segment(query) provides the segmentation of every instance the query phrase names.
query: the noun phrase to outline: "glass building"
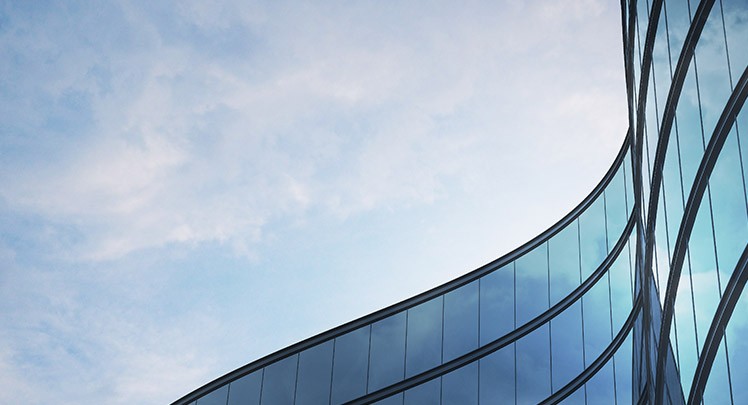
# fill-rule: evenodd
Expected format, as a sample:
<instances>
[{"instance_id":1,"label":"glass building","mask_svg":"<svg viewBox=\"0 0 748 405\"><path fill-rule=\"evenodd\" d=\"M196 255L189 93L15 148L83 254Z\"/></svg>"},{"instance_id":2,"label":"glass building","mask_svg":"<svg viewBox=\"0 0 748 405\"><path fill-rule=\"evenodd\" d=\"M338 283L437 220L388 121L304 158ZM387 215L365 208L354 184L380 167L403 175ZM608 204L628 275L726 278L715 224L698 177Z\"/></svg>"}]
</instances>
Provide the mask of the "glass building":
<instances>
[{"instance_id":1,"label":"glass building","mask_svg":"<svg viewBox=\"0 0 748 405\"><path fill-rule=\"evenodd\" d=\"M741 112L748 92L748 0L622 0L621 5L623 43L630 126L617 158L592 193L555 225L511 253L446 284L273 353L214 380L174 403L192 405L285 404L523 404L546 403L622 404L633 403L748 404L748 297L742 294L748 275L748 140L740 134L748 130L748 113Z\"/></svg>"}]
</instances>

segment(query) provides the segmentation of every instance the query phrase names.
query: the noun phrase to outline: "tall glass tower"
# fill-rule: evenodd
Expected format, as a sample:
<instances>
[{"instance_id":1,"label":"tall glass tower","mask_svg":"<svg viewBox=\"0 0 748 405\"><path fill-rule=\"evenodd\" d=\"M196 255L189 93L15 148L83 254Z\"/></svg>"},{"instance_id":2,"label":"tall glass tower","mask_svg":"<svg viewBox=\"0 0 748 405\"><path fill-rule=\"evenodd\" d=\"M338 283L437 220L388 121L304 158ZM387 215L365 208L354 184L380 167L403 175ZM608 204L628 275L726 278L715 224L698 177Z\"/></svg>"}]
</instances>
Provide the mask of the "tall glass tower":
<instances>
[{"instance_id":1,"label":"tall glass tower","mask_svg":"<svg viewBox=\"0 0 748 405\"><path fill-rule=\"evenodd\" d=\"M748 0L621 0L624 59L629 110L629 128L617 158L594 190L558 223L514 251L459 278L431 290L278 351L216 379L174 402L187 405L284 404L525 404L546 403L623 404L705 404L748 403L748 298L742 294L748 275L748 139L740 133L748 130L748 113L741 113L748 91Z\"/></svg>"}]
</instances>

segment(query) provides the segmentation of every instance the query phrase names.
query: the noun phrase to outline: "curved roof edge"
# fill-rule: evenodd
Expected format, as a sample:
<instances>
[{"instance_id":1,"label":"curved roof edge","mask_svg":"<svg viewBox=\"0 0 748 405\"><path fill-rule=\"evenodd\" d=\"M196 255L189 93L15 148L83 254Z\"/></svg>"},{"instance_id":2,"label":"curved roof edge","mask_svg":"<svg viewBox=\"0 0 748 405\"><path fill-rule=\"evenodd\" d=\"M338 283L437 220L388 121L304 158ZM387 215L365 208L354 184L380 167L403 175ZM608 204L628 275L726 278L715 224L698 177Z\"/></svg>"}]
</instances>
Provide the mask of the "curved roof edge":
<instances>
[{"instance_id":1,"label":"curved roof edge","mask_svg":"<svg viewBox=\"0 0 748 405\"><path fill-rule=\"evenodd\" d=\"M612 164L600 181L586 197L575 207L557 222L535 237L506 254L455 279L399 302L313 336L281 349L249 363L223 375L203 385L173 402L172 405L188 403L232 381L297 352L356 329L362 326L373 323L388 316L407 309L458 288L473 281L490 272L520 257L546 241L559 232L578 217L600 196L617 172L630 148L631 140L631 131L627 131L622 145Z\"/></svg>"}]
</instances>

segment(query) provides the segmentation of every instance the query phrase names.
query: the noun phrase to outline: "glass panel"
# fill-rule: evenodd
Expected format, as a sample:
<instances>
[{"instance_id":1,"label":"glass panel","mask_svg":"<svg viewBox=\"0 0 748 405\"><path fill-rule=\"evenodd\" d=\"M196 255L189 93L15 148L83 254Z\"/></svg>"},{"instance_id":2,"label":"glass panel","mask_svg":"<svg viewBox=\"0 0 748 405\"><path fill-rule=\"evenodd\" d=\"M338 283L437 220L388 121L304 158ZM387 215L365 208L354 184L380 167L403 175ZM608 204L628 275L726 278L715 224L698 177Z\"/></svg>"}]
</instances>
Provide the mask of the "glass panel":
<instances>
[{"instance_id":1,"label":"glass panel","mask_svg":"<svg viewBox=\"0 0 748 405\"><path fill-rule=\"evenodd\" d=\"M495 340L514 329L514 263L509 263L508 265L485 276L480 279L480 341L482 345Z\"/></svg>"},{"instance_id":2,"label":"glass panel","mask_svg":"<svg viewBox=\"0 0 748 405\"><path fill-rule=\"evenodd\" d=\"M446 294L444 298L444 349L443 360L446 362L477 348L478 346L478 328L479 308L478 304L479 284L477 280L470 283Z\"/></svg>"},{"instance_id":3,"label":"glass panel","mask_svg":"<svg viewBox=\"0 0 748 405\"><path fill-rule=\"evenodd\" d=\"M676 114L678 122L678 129L682 174L682 178L685 196L689 195L694 178L704 150L704 144L702 139L699 107L694 68L693 64L691 64L685 79L677 108Z\"/></svg>"},{"instance_id":4,"label":"glass panel","mask_svg":"<svg viewBox=\"0 0 748 405\"><path fill-rule=\"evenodd\" d=\"M607 241L605 227L605 208L603 198L599 197L579 218L579 224L581 255L582 280L586 280L592 273L600 265L607 255Z\"/></svg>"},{"instance_id":5,"label":"glass panel","mask_svg":"<svg viewBox=\"0 0 748 405\"><path fill-rule=\"evenodd\" d=\"M676 297L674 317L675 317L675 326L672 330L677 333L677 345L678 351L676 359L678 363L684 392L690 391L690 386L698 358L699 343L696 334L695 322L692 299L692 288L693 284L691 274L689 262L689 255L684 263Z\"/></svg>"},{"instance_id":6,"label":"glass panel","mask_svg":"<svg viewBox=\"0 0 748 405\"><path fill-rule=\"evenodd\" d=\"M442 404L447 405L463 405L478 404L478 363L471 363L447 374L443 376L442 383Z\"/></svg>"},{"instance_id":7,"label":"glass panel","mask_svg":"<svg viewBox=\"0 0 748 405\"><path fill-rule=\"evenodd\" d=\"M370 334L370 326L366 326L350 332L335 339L332 394L332 404L338 404L343 403L365 394L366 390Z\"/></svg>"},{"instance_id":8,"label":"glass panel","mask_svg":"<svg viewBox=\"0 0 748 405\"><path fill-rule=\"evenodd\" d=\"M494 404L515 403L516 398L515 391L516 385L515 368L516 364L515 359L515 347L513 343L483 358L479 361L480 403L485 404Z\"/></svg>"},{"instance_id":9,"label":"glass panel","mask_svg":"<svg viewBox=\"0 0 748 405\"><path fill-rule=\"evenodd\" d=\"M442 338L443 296L440 296L411 308L407 312L407 337L406 376L411 376L432 368L441 364Z\"/></svg>"},{"instance_id":10,"label":"glass panel","mask_svg":"<svg viewBox=\"0 0 748 405\"><path fill-rule=\"evenodd\" d=\"M280 360L265 367L263 384L262 389L261 403L268 405L283 405L288 404L293 405L294 399L298 355L294 355Z\"/></svg>"},{"instance_id":11,"label":"glass panel","mask_svg":"<svg viewBox=\"0 0 748 405\"><path fill-rule=\"evenodd\" d=\"M604 276L582 297L582 303L584 330L585 347L587 364L596 358L607 347L611 340L612 331L612 327L610 319L610 301L608 278Z\"/></svg>"},{"instance_id":12,"label":"glass panel","mask_svg":"<svg viewBox=\"0 0 748 405\"><path fill-rule=\"evenodd\" d=\"M373 404L380 405L399 405L403 404L403 396L402 392L392 396L376 402Z\"/></svg>"},{"instance_id":13,"label":"glass panel","mask_svg":"<svg viewBox=\"0 0 748 405\"><path fill-rule=\"evenodd\" d=\"M698 42L696 48L693 62L698 69L699 97L703 121L703 128L707 142L710 138L719 117L731 92L729 76L727 65L727 57L725 51L724 34L721 16L721 10L719 4L715 4L712 8Z\"/></svg>"},{"instance_id":14,"label":"glass panel","mask_svg":"<svg viewBox=\"0 0 748 405\"><path fill-rule=\"evenodd\" d=\"M610 244L610 248L617 241L625 228L629 215L626 202L626 185L624 179L623 165L622 165L605 190L605 208L608 232L608 237ZM624 159L629 158L627 154Z\"/></svg>"},{"instance_id":15,"label":"glass panel","mask_svg":"<svg viewBox=\"0 0 748 405\"><path fill-rule=\"evenodd\" d=\"M544 243L516 260L516 294L517 303L516 307L517 315L517 326L522 325L548 309L548 255L547 244Z\"/></svg>"},{"instance_id":16,"label":"glass panel","mask_svg":"<svg viewBox=\"0 0 748 405\"><path fill-rule=\"evenodd\" d=\"M672 67L676 66L679 56L681 50L690 25L690 19L687 1L668 1L663 3L663 14L666 13L667 21L667 30L670 47L670 58Z\"/></svg>"},{"instance_id":17,"label":"glass panel","mask_svg":"<svg viewBox=\"0 0 748 405\"><path fill-rule=\"evenodd\" d=\"M441 399L441 378L437 378L417 386L406 391L404 397L404 405L410 405L435 404L439 404Z\"/></svg>"},{"instance_id":18,"label":"glass panel","mask_svg":"<svg viewBox=\"0 0 748 405\"><path fill-rule=\"evenodd\" d=\"M721 282L725 284L736 264L748 238L748 205L746 201L743 187L736 186L742 184L742 175L735 127L733 128L719 156L709 180L710 192L711 192L718 262L721 273Z\"/></svg>"},{"instance_id":19,"label":"glass panel","mask_svg":"<svg viewBox=\"0 0 748 405\"><path fill-rule=\"evenodd\" d=\"M744 290L737 302L732 316L726 328L726 335L728 343L730 370L735 382L732 387L733 391L734 404L744 404L748 403L748 384L744 383L745 376L748 376L748 339L745 338L748 336L748 293Z\"/></svg>"},{"instance_id":20,"label":"glass panel","mask_svg":"<svg viewBox=\"0 0 748 405\"><path fill-rule=\"evenodd\" d=\"M613 367L611 361L608 361L586 384L587 403L592 404L617 403L618 402L614 388Z\"/></svg>"},{"instance_id":21,"label":"glass panel","mask_svg":"<svg viewBox=\"0 0 748 405\"><path fill-rule=\"evenodd\" d=\"M371 349L369 375L368 392L372 392L398 381L404 379L406 315L404 311L372 324L371 331Z\"/></svg>"},{"instance_id":22,"label":"glass panel","mask_svg":"<svg viewBox=\"0 0 748 405\"><path fill-rule=\"evenodd\" d=\"M579 258L579 246L578 231L576 221L572 223L550 239L548 243L549 249L549 254L551 302L553 305L565 297L575 288L579 286L580 282L579 269L580 269Z\"/></svg>"},{"instance_id":23,"label":"glass panel","mask_svg":"<svg viewBox=\"0 0 748 405\"><path fill-rule=\"evenodd\" d=\"M197 405L225 405L227 401L228 389L228 385L224 385L216 390L202 397L197 400Z\"/></svg>"},{"instance_id":24,"label":"glass panel","mask_svg":"<svg viewBox=\"0 0 748 405\"><path fill-rule=\"evenodd\" d=\"M632 392L633 388L632 383L632 366L633 362L632 343L632 335L630 332L629 335L614 355L615 359L616 393L619 404L630 404L634 403L632 399Z\"/></svg>"},{"instance_id":25,"label":"glass panel","mask_svg":"<svg viewBox=\"0 0 748 405\"><path fill-rule=\"evenodd\" d=\"M728 49L730 58L730 65L734 83L745 69L748 62L748 47L745 46L745 38L748 38L748 12L744 1L720 1L719 5L723 7L724 20L724 24L726 32Z\"/></svg>"},{"instance_id":26,"label":"glass panel","mask_svg":"<svg viewBox=\"0 0 748 405\"><path fill-rule=\"evenodd\" d=\"M571 306L552 320L550 324L552 340L552 354L553 358L552 377L554 391L564 386L583 371L584 367L582 339L582 328L581 303L578 301Z\"/></svg>"},{"instance_id":27,"label":"glass panel","mask_svg":"<svg viewBox=\"0 0 748 405\"><path fill-rule=\"evenodd\" d=\"M332 374L333 341L331 340L308 349L299 354L298 379L296 390L296 405L329 403L330 399L330 389Z\"/></svg>"},{"instance_id":28,"label":"glass panel","mask_svg":"<svg viewBox=\"0 0 748 405\"><path fill-rule=\"evenodd\" d=\"M706 335L720 296L719 282L715 259L711 218L709 210L710 205L706 194L697 214L689 244L693 282L697 332L701 343Z\"/></svg>"},{"instance_id":29,"label":"glass panel","mask_svg":"<svg viewBox=\"0 0 748 405\"><path fill-rule=\"evenodd\" d=\"M727 358L725 352L725 343L723 339L720 345L712 366L704 393L703 400L704 404L725 404L732 403L732 385L729 378L727 364ZM738 381L743 382L745 377L744 375L736 375Z\"/></svg>"},{"instance_id":30,"label":"glass panel","mask_svg":"<svg viewBox=\"0 0 748 405\"><path fill-rule=\"evenodd\" d=\"M517 397L518 403L530 403L534 404L538 403L550 395L550 361L549 338L549 330L548 325L544 325L522 338L516 343L517 347Z\"/></svg>"},{"instance_id":31,"label":"glass panel","mask_svg":"<svg viewBox=\"0 0 748 405\"><path fill-rule=\"evenodd\" d=\"M259 370L231 382L228 401L227 405L258 405L260 402L260 395L262 380L262 370Z\"/></svg>"},{"instance_id":32,"label":"glass panel","mask_svg":"<svg viewBox=\"0 0 748 405\"><path fill-rule=\"evenodd\" d=\"M613 329L615 333L622 327L630 312L633 306L632 285L633 264L629 255L629 249L633 249L635 234L629 238L629 241L611 267L609 271L611 290L611 294L613 321Z\"/></svg>"}]
</instances>

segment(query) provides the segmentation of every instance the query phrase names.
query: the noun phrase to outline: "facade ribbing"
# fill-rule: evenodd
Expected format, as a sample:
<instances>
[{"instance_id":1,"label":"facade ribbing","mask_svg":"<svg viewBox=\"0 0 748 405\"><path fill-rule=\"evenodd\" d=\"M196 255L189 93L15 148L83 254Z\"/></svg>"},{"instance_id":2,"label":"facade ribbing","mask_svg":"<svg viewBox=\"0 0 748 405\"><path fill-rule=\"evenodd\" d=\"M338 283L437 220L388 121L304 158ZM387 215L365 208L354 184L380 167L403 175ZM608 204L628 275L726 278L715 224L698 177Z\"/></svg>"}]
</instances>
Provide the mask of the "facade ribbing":
<instances>
[{"instance_id":1,"label":"facade ribbing","mask_svg":"<svg viewBox=\"0 0 748 405\"><path fill-rule=\"evenodd\" d=\"M414 297L281 350L216 379L175 402L188 405L281 404L413 404L648 403L699 404L748 403L748 344L739 338L748 336L748 299L741 294L748 277L748 140L741 138L741 128L748 128L748 113L741 113L748 91L748 2L741 0L622 0L621 5L630 127L615 162L591 194L555 225L514 251L459 278Z\"/></svg>"}]
</instances>

